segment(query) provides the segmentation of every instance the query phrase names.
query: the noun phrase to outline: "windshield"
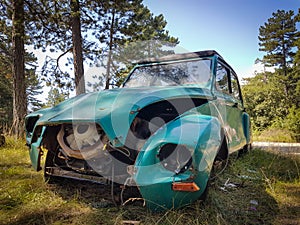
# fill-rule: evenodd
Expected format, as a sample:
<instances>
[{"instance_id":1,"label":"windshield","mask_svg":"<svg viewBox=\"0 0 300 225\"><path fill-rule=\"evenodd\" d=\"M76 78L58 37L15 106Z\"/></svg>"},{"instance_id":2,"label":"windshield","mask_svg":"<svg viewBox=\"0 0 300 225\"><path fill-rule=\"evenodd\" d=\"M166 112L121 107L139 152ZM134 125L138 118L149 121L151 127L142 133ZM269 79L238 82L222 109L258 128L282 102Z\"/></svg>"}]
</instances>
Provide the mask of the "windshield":
<instances>
[{"instance_id":1,"label":"windshield","mask_svg":"<svg viewBox=\"0 0 300 225\"><path fill-rule=\"evenodd\" d=\"M145 65L135 68L126 81L123 87L138 87L161 86L184 86L188 85L195 86L203 88L208 88L210 83L211 73L211 59L198 59L196 60L184 61L168 63L163 64Z\"/></svg>"}]
</instances>

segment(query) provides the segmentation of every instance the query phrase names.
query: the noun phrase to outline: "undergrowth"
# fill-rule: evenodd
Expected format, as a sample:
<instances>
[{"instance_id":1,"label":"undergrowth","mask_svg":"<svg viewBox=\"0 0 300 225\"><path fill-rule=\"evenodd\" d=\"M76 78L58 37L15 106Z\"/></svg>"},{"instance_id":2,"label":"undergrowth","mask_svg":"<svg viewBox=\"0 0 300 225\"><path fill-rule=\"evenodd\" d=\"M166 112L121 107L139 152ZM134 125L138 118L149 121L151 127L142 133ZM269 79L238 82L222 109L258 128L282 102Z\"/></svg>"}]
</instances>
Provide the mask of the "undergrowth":
<instances>
[{"instance_id":1,"label":"undergrowth","mask_svg":"<svg viewBox=\"0 0 300 225\"><path fill-rule=\"evenodd\" d=\"M296 134L292 133L291 131L282 129L274 128L269 128L261 132L257 131L254 131L253 134L253 139L254 141L269 142L275 142L292 143L296 143L297 141Z\"/></svg>"},{"instance_id":2,"label":"undergrowth","mask_svg":"<svg viewBox=\"0 0 300 225\"><path fill-rule=\"evenodd\" d=\"M42 172L35 172L31 167L27 149L24 142L8 139L6 145L0 148L0 224L115 224L132 224L136 223L145 224L185 225L212 224L232 225L249 224L300 224L300 171L300 159L295 156L277 154L256 149L241 158L237 158L236 154L231 156L228 166L223 174L219 175L215 180L211 181L207 199L203 202L199 200L192 204L181 209L174 210L158 213L151 212L140 204L131 204L121 207L116 207L105 199L102 195L105 188L100 185L85 182L69 181L51 185L44 182Z\"/></svg>"}]
</instances>

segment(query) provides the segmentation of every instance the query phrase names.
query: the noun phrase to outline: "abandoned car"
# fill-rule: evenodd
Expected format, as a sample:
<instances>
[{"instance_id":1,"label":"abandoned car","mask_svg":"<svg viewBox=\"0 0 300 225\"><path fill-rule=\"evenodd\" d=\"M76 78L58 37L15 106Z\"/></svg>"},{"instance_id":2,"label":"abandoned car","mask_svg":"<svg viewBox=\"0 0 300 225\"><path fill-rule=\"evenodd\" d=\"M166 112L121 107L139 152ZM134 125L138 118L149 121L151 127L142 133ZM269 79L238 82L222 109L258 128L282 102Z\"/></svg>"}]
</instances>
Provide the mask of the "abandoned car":
<instances>
[{"instance_id":1,"label":"abandoned car","mask_svg":"<svg viewBox=\"0 0 300 225\"><path fill-rule=\"evenodd\" d=\"M181 207L191 203L205 196L209 180L216 162L226 162L230 153L237 151L247 151L251 144L250 122L249 116L245 111L239 83L235 72L215 50L176 54L159 58L151 58L147 60L138 62L129 74L122 87L93 93L83 94L65 101L52 108L39 110L26 116L26 140L30 150L30 156L34 169L38 171L44 166L44 174L46 178L64 177L91 181L111 185L111 189L117 185L122 186L120 195L131 186L135 186L150 210L161 210ZM42 154L45 154L45 163L40 163Z\"/></svg>"}]
</instances>

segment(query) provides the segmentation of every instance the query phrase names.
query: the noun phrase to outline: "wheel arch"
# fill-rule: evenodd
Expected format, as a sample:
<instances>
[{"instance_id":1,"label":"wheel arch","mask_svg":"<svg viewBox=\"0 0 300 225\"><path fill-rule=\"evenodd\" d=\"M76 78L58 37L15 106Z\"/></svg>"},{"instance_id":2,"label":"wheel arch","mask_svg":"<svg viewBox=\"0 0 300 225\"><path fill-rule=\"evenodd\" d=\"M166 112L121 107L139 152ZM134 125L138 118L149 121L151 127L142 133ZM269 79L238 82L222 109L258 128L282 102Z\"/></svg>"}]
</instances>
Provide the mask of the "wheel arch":
<instances>
[{"instance_id":1,"label":"wheel arch","mask_svg":"<svg viewBox=\"0 0 300 225\"><path fill-rule=\"evenodd\" d=\"M216 156L216 159L225 160L229 157L228 140L227 136L226 135L225 130L222 128L220 132L221 138L221 142L218 152Z\"/></svg>"}]
</instances>

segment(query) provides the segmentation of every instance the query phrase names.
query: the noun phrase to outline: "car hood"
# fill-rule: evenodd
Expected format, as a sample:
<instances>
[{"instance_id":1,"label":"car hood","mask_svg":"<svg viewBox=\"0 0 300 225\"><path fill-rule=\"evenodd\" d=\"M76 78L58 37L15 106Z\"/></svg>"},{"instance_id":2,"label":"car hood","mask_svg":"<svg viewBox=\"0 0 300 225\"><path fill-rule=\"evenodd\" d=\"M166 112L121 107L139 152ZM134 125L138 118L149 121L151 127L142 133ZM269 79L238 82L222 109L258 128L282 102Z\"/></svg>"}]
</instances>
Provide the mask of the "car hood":
<instances>
[{"instance_id":1,"label":"car hood","mask_svg":"<svg viewBox=\"0 0 300 225\"><path fill-rule=\"evenodd\" d=\"M40 115L40 119L37 121L37 125L51 125L64 123L93 122L98 122L108 136L111 141L119 142L119 146L124 143L128 130L132 121L139 111L141 109L149 104L163 100L166 100L178 98L203 98L208 99L212 98L210 90L194 87L158 87L136 88L123 88L106 90L99 92L89 93L80 95L65 101L52 108L41 110L30 115Z\"/></svg>"}]
</instances>

